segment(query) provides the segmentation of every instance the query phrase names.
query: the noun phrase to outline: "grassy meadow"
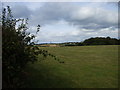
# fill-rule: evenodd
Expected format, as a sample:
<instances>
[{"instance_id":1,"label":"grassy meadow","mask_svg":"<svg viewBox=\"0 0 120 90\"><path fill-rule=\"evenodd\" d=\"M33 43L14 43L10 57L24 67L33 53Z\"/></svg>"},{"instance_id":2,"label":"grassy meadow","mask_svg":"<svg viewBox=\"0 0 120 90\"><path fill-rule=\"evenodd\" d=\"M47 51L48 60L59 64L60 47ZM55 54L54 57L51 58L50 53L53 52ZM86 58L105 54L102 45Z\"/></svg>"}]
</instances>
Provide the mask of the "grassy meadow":
<instances>
[{"instance_id":1,"label":"grassy meadow","mask_svg":"<svg viewBox=\"0 0 120 90\"><path fill-rule=\"evenodd\" d=\"M38 61L33 64L28 64L27 68L26 66L26 70L28 73L28 77L27 79L28 87L33 88L117 88L118 86L118 46L116 45L103 45L99 46L84 46L66 47L39 47L42 48L57 56L60 60L66 62L64 63L60 63L49 56L46 59L42 60L43 56L38 55Z\"/></svg>"}]
</instances>

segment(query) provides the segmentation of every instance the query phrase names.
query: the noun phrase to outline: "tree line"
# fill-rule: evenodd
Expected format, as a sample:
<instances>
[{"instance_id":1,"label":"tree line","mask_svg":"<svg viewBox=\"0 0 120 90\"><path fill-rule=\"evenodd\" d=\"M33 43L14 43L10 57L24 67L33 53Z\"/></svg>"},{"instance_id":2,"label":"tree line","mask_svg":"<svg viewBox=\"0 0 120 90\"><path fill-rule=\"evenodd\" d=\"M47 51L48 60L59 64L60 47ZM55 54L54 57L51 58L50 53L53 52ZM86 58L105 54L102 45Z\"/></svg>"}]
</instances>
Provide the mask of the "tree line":
<instances>
[{"instance_id":1,"label":"tree line","mask_svg":"<svg viewBox=\"0 0 120 90\"><path fill-rule=\"evenodd\" d=\"M109 37L93 37L95 38L92 37L88 39L87 39L82 42L72 42L62 43L62 45L67 46L80 46L93 45L120 45L120 39L113 38Z\"/></svg>"}]
</instances>

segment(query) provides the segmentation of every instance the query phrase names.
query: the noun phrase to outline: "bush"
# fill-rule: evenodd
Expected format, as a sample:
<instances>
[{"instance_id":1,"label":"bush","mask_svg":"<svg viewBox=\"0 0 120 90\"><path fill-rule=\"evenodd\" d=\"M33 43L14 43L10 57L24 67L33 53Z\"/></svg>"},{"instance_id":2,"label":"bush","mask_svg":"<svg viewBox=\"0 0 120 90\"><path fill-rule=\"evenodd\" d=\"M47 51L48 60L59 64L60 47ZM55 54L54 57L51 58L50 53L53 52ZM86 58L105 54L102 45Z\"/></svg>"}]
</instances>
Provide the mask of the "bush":
<instances>
[{"instance_id":1,"label":"bush","mask_svg":"<svg viewBox=\"0 0 120 90\"><path fill-rule=\"evenodd\" d=\"M3 8L2 13L2 54L2 64L3 84L3 88L15 88L24 87L24 80L23 78L25 74L24 69L27 63L30 62L34 63L37 59L38 54L41 54L45 56L46 57L48 55L54 56L56 58L54 55L50 54L45 50L39 49L35 44L33 41L33 38L34 40L36 36L26 31L28 30L27 25L28 19L17 19L13 18L12 13L11 15L11 10L9 6L5 7L7 8ZM38 31L39 33L40 25L37 26L37 27L36 35Z\"/></svg>"}]
</instances>

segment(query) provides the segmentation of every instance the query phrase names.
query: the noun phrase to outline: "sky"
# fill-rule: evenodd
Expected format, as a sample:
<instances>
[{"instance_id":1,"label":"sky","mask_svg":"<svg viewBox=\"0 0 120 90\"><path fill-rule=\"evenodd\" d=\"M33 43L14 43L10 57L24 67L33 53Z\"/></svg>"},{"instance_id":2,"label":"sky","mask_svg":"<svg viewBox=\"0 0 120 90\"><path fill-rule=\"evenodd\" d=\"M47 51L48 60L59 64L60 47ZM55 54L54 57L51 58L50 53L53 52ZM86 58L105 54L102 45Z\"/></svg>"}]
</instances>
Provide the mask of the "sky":
<instances>
[{"instance_id":1,"label":"sky","mask_svg":"<svg viewBox=\"0 0 120 90\"><path fill-rule=\"evenodd\" d=\"M11 7L13 15L16 18L27 18L29 19L28 22L29 23L28 27L29 27L28 31L34 34L35 34L36 30L36 27L39 23L41 26L40 31L37 35L36 40L39 40L38 43L52 43L71 42L80 42L91 37L106 37L108 36L114 38L118 38L118 3L116 2L3 2L3 5L4 7L8 5ZM97 0L99 1L101 0Z\"/></svg>"}]
</instances>

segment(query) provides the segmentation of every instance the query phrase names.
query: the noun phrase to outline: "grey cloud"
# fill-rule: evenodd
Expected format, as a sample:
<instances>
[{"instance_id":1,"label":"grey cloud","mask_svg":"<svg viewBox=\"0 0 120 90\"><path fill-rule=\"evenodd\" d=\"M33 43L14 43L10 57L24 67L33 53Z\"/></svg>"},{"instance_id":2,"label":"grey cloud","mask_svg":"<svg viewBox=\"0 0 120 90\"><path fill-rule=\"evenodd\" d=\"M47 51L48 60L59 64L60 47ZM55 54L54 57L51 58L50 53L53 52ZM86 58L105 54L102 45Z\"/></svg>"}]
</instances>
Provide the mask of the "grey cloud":
<instances>
[{"instance_id":1,"label":"grey cloud","mask_svg":"<svg viewBox=\"0 0 120 90\"><path fill-rule=\"evenodd\" d=\"M93 29L97 29L110 27L112 26L117 28L117 23L118 17L117 12L114 12L110 10L105 10L98 6L98 8L88 6L84 6L81 4L86 4L81 2L80 5L76 5L73 3L68 2L60 3L55 2L55 3L50 2L46 2L44 5L39 8L38 8L34 11L30 10L25 4L21 3L14 3L13 8L12 6L13 15L17 18L29 18L30 25L34 26L38 24L40 24L42 26L48 24L52 24L58 22L63 19L64 20L68 22L71 25L77 26L78 28ZM111 3L106 3L112 5L117 3L113 3L109 2Z\"/></svg>"},{"instance_id":2,"label":"grey cloud","mask_svg":"<svg viewBox=\"0 0 120 90\"><path fill-rule=\"evenodd\" d=\"M27 6L21 3L22 4L16 3L15 4L12 8L12 12L15 18L30 18L30 16L32 13L33 12L29 10Z\"/></svg>"},{"instance_id":3,"label":"grey cloud","mask_svg":"<svg viewBox=\"0 0 120 90\"><path fill-rule=\"evenodd\" d=\"M68 3L69 2L65 3L46 3L42 6L33 11L30 10L27 6L23 5L15 5L13 8L12 6L14 15L18 18L22 17L27 18L29 18L30 26L35 26L38 24L40 24L42 26L50 24L54 25L53 24L58 22L61 20L63 20L69 23L69 25L72 25L78 28L79 31L81 31L81 32L78 32L77 34L70 32L60 36L61 35L56 35L54 36L50 33L46 34L48 35L43 34L37 37L40 41L41 42L46 42L55 41L53 42L73 41L75 40L80 41L90 37L99 36L105 36L110 35L115 37L116 36L116 32L112 32L114 33L112 35L110 31L106 31L104 34L104 31L100 31L101 29L106 28L112 27L113 30L117 28L117 21L118 17L117 12L114 12L110 10L104 10L103 8L99 7L97 8L84 6L80 4L79 6L72 3ZM81 30L83 29L88 30L92 30L91 32L89 31L83 31ZM31 30L31 32L34 32L34 30ZM35 29L34 27L33 29Z\"/></svg>"},{"instance_id":4,"label":"grey cloud","mask_svg":"<svg viewBox=\"0 0 120 90\"><path fill-rule=\"evenodd\" d=\"M49 24L57 22L62 19L66 19L64 20L69 19L70 15L69 17L70 13L69 11L71 10L68 11L68 9L73 8L65 5L67 4L63 3L49 3L51 2L44 4L45 5L41 7L35 11L34 12L31 18L32 19L30 20L35 22L35 24L41 23L39 24L46 25L44 24Z\"/></svg>"},{"instance_id":5,"label":"grey cloud","mask_svg":"<svg viewBox=\"0 0 120 90\"><path fill-rule=\"evenodd\" d=\"M91 28L95 29L99 28L103 28L112 27L110 26L116 27L117 23L117 21L118 17L117 12L115 12L104 10L101 8L100 7L96 8L87 7L81 6L75 6L74 4L70 3L45 3L44 5L35 11L34 12L31 18L32 25L35 24L39 24L44 25L48 24L55 23L63 19L64 20L68 22L70 23L68 24L71 24L80 28L87 28L85 29Z\"/></svg>"},{"instance_id":6,"label":"grey cloud","mask_svg":"<svg viewBox=\"0 0 120 90\"><path fill-rule=\"evenodd\" d=\"M91 9L87 7L88 8L85 7L86 12L84 14L84 10L82 14L81 10L79 14L77 11L71 22L73 22L73 24L79 26L83 26L84 29L85 27L88 28L94 28L92 29L96 28L94 29L99 28L106 28L112 26L116 26L117 22L117 20L118 16L116 12L109 11L100 9L98 8L99 9L95 8L91 8ZM92 13L92 14L89 13L93 12Z\"/></svg>"},{"instance_id":7,"label":"grey cloud","mask_svg":"<svg viewBox=\"0 0 120 90\"><path fill-rule=\"evenodd\" d=\"M72 3L67 2L65 3L59 3L55 2L55 3L50 2L46 2L44 5L39 8L38 7L35 11L31 11L28 7L21 3L20 4L16 3L15 4L12 8L13 12L13 15L17 18L29 18L30 22L31 25L35 25L39 24L43 26L43 25L55 23L63 19L64 20L68 22L71 26L71 24L80 28L90 29L105 28L113 26L113 27L117 27L117 21L118 17L117 12L110 11L102 9L101 7L96 7L98 8L87 6L89 7L80 5L82 4L82 2L79 6ZM113 3L109 3L107 4L113 5Z\"/></svg>"}]
</instances>

